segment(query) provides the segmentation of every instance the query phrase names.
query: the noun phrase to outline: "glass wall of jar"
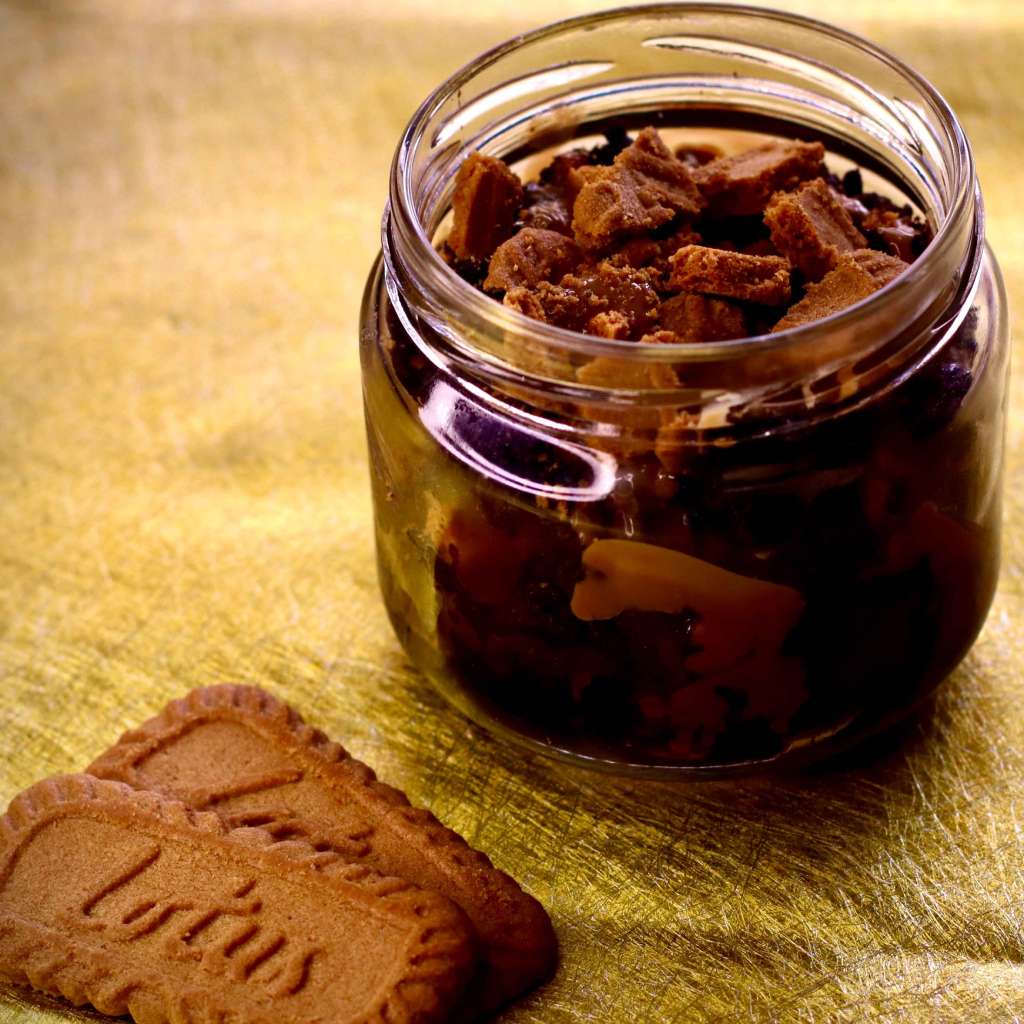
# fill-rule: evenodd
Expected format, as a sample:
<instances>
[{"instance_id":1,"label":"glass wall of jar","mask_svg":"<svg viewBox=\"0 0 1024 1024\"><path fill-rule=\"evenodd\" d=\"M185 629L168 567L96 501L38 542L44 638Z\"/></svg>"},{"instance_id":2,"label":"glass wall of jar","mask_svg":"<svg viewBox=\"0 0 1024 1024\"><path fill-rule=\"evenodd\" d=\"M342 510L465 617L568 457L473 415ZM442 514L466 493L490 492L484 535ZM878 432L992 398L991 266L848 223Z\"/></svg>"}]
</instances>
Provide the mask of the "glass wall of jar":
<instances>
[{"instance_id":1,"label":"glass wall of jar","mask_svg":"<svg viewBox=\"0 0 1024 1024\"><path fill-rule=\"evenodd\" d=\"M367 283L361 341L380 583L391 621L411 658L467 715L541 750L597 767L669 776L710 775L821 755L897 720L925 698L966 654L984 622L998 573L1002 458L1008 353L1004 296L996 263L984 243L982 207L969 147L952 112L930 85L890 55L821 22L744 7L671 4L615 11L553 25L487 53L437 89L411 120L395 158L382 254ZM527 319L464 282L438 255L458 165L474 149L503 157L525 177L554 152L594 141L610 126L656 125L665 137L709 140L728 150L754 134L821 139L832 171L860 167L872 188L908 202L934 227L933 240L906 272L874 295L826 319L781 333L716 343L655 345L591 337Z\"/></svg>"}]
</instances>

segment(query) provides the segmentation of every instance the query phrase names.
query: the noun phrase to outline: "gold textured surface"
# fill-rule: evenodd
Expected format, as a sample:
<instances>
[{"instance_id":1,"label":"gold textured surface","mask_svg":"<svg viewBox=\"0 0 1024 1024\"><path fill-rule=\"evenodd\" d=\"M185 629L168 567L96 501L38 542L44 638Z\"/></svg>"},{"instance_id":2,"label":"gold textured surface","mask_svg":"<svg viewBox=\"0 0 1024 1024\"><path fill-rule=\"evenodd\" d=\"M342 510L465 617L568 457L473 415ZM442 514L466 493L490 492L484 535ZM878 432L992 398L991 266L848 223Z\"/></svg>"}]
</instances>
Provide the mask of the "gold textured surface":
<instances>
[{"instance_id":1,"label":"gold textured surface","mask_svg":"<svg viewBox=\"0 0 1024 1024\"><path fill-rule=\"evenodd\" d=\"M983 636L936 705L902 740L838 768L780 781L689 787L610 781L525 757L449 711L402 659L376 591L356 349L358 300L376 246L390 154L405 120L426 91L473 54L523 28L601 4L482 1L459 5L418 0L0 1L0 801L44 774L78 769L126 729L190 686L237 678L261 683L291 702L512 873L551 910L564 960L555 979L501 1017L512 1022L1011 1021L1024 1020L1024 538L1021 383L1014 383L1007 481L1007 543L1001 588ZM859 31L900 53L935 82L958 110L974 143L989 211L989 237L1003 265L1018 326L1024 298L1024 219L1019 194L1024 148L1023 7L1014 3L819 0L792 6ZM2 997L0 1022L43 1022L64 1011Z\"/></svg>"}]
</instances>

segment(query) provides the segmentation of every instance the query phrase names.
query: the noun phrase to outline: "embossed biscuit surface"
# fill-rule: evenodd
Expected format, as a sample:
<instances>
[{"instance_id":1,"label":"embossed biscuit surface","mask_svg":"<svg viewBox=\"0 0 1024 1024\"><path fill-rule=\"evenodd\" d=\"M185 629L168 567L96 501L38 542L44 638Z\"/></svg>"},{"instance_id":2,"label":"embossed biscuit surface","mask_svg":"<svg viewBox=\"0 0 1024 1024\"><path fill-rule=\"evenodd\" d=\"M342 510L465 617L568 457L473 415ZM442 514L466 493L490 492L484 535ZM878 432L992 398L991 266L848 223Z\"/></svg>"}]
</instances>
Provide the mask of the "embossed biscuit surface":
<instances>
[{"instance_id":1,"label":"embossed biscuit surface","mask_svg":"<svg viewBox=\"0 0 1024 1024\"><path fill-rule=\"evenodd\" d=\"M399 791L378 781L371 770L303 721L296 711L257 687L225 685L195 690L134 731L128 733L88 769L91 773L171 795L197 808L215 810L232 824L258 824L281 836L301 836L321 848L445 894L464 909L480 937L483 963L474 998L480 1010L492 1009L547 977L554 965L557 950L550 922L541 905L426 810L413 808Z\"/></svg>"},{"instance_id":2,"label":"embossed biscuit surface","mask_svg":"<svg viewBox=\"0 0 1024 1024\"><path fill-rule=\"evenodd\" d=\"M415 1024L447 1020L474 968L474 936L463 914L448 899L293 840L277 841L262 829L231 829L215 814L197 813L181 803L81 774L44 780L17 797L0 823L0 976L115 1015L129 1012L141 1024L173 1021L266 1024Z\"/></svg>"}]
</instances>

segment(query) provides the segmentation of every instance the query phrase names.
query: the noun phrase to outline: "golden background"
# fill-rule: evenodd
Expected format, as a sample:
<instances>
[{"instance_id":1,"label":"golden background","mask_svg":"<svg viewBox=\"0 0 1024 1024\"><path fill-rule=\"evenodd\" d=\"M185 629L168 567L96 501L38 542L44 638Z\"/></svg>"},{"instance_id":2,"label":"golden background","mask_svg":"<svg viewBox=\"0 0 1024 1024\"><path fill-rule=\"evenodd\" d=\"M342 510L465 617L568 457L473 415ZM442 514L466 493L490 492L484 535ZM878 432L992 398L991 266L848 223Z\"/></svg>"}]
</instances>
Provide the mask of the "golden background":
<instances>
[{"instance_id":1,"label":"golden background","mask_svg":"<svg viewBox=\"0 0 1024 1024\"><path fill-rule=\"evenodd\" d=\"M376 585L356 346L359 296L376 247L391 152L409 114L432 86L483 48L552 18L611 4L424 0L104 0L0 0L0 802L43 774L78 769L126 729L193 685L242 679L265 684L484 850L546 904L558 930L564 959L555 980L508 1011L502 1022L1018 1021L1024 1019L1024 667L1022 383L1014 383L1007 482L1007 543L1001 588L983 637L936 705L898 744L809 776L740 785L661 786L589 776L528 757L468 725L408 667L389 628ZM951 100L974 143L989 214L989 232L1017 310L1023 305L1024 4L821 0L790 5L865 34L916 64ZM62 1013L1 997L0 1022L36 1023Z\"/></svg>"}]
</instances>

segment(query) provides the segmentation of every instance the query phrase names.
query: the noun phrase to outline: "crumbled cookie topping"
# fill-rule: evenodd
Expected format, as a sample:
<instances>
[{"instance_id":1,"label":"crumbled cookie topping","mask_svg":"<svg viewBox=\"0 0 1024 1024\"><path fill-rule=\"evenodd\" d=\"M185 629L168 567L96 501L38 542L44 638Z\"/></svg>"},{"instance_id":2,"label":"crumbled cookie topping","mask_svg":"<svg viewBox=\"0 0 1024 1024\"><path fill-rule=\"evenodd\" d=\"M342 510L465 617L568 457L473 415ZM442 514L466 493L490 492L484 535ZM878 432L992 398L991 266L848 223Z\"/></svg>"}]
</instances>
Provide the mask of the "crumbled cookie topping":
<instances>
[{"instance_id":1,"label":"crumbled cookie topping","mask_svg":"<svg viewBox=\"0 0 1024 1024\"><path fill-rule=\"evenodd\" d=\"M893 280L923 249L930 237L928 226L881 195L865 192L859 170L837 178L825 166L822 143L778 139L729 156L712 147L689 144L672 152L655 129L648 126L631 139L623 130L610 131L607 143L590 149L576 148L556 155L533 182L523 184L507 165L493 157L472 153L458 171L453 206L453 226L442 251L456 272L512 309L545 323L610 339L640 341L656 335L661 342L694 343L726 340L803 325L843 309Z\"/></svg>"}]
</instances>

